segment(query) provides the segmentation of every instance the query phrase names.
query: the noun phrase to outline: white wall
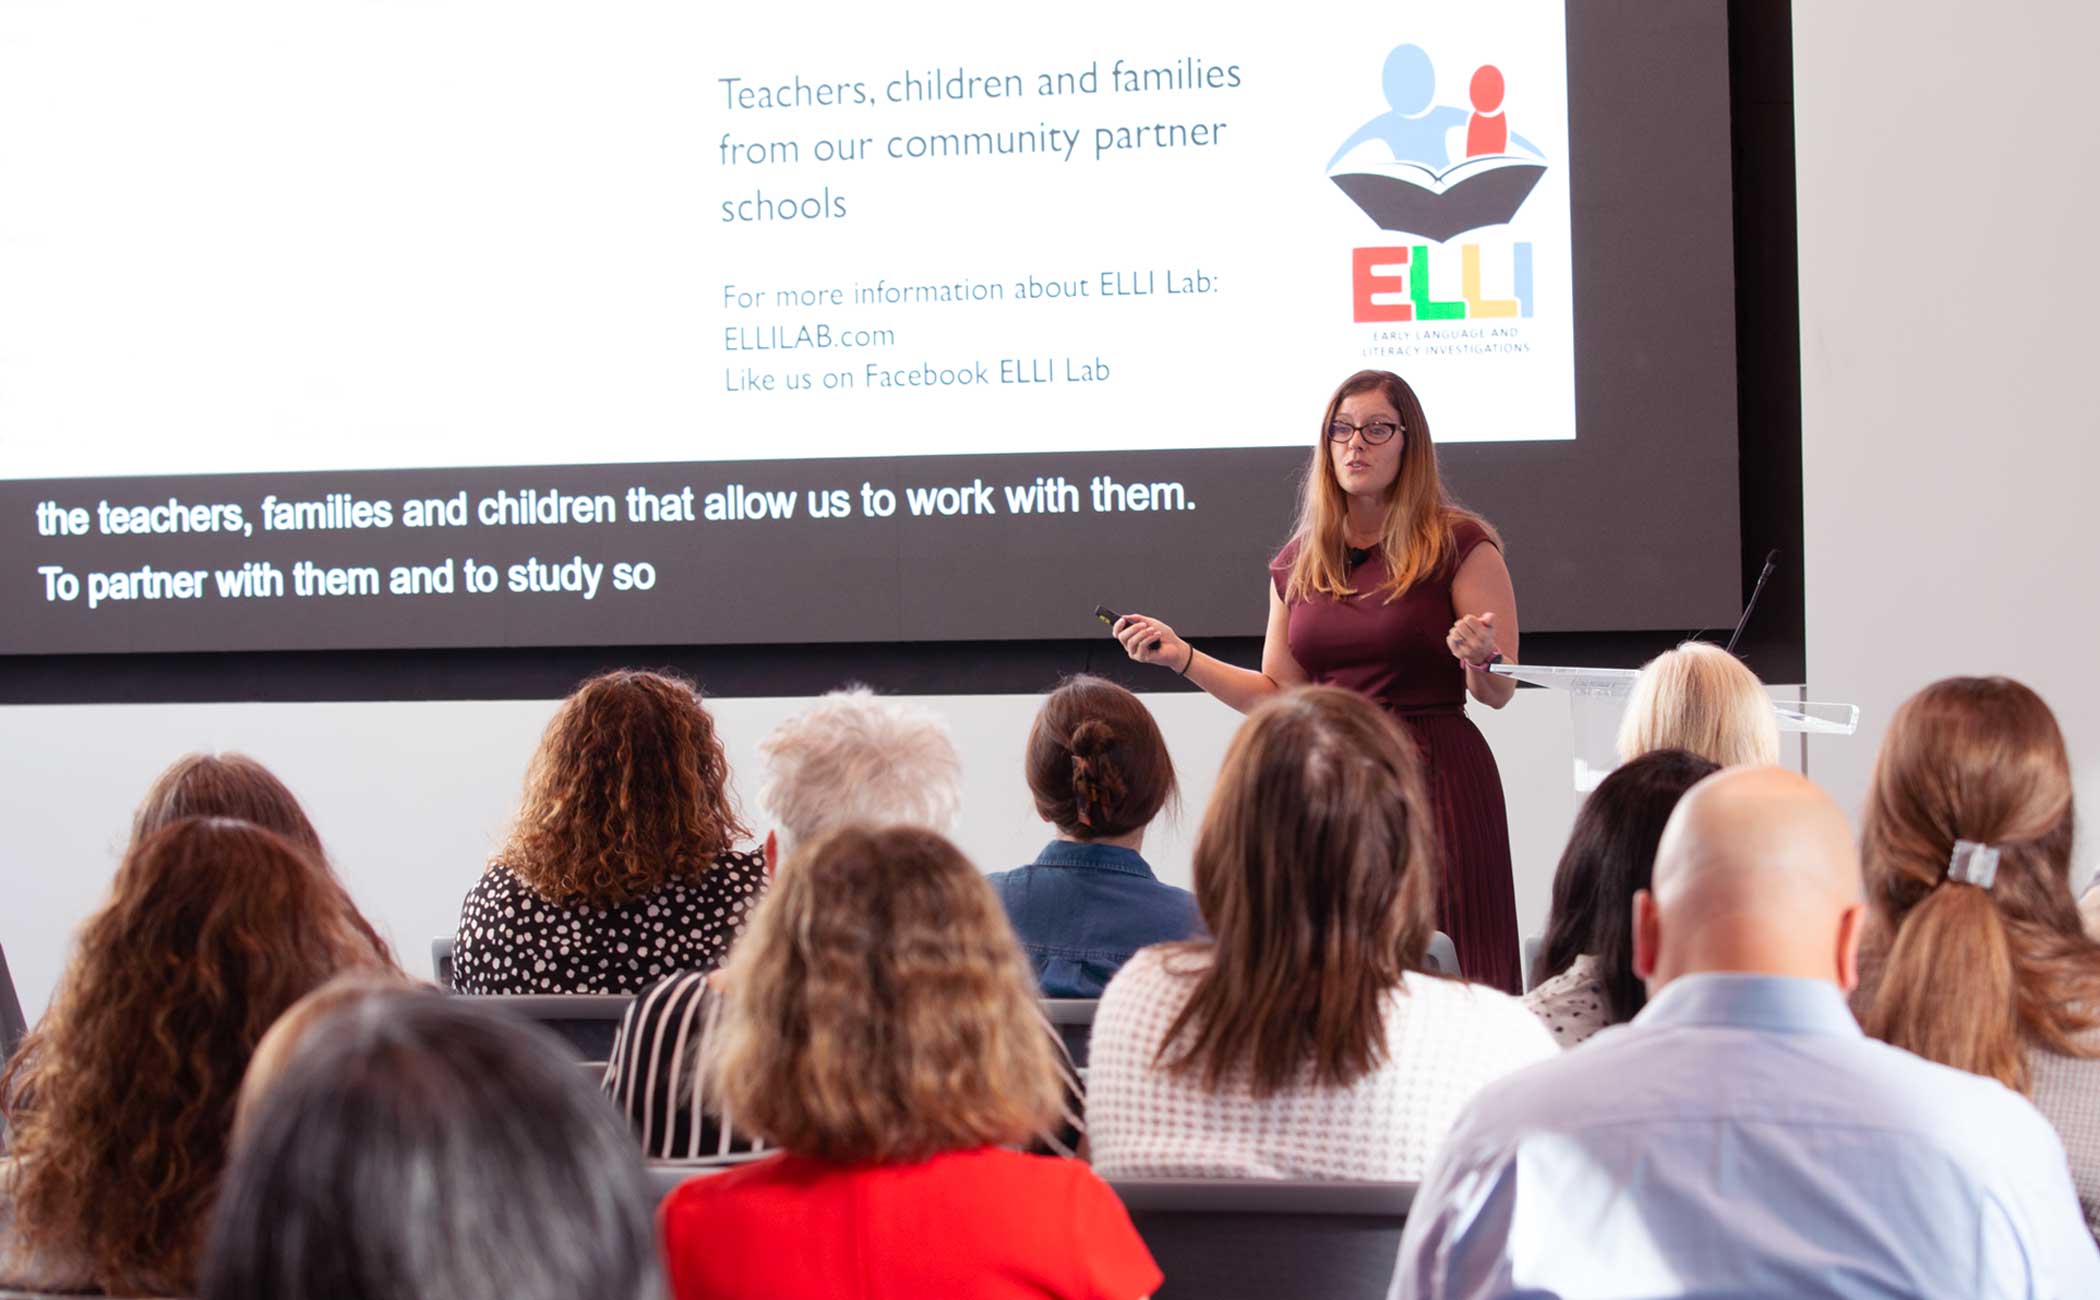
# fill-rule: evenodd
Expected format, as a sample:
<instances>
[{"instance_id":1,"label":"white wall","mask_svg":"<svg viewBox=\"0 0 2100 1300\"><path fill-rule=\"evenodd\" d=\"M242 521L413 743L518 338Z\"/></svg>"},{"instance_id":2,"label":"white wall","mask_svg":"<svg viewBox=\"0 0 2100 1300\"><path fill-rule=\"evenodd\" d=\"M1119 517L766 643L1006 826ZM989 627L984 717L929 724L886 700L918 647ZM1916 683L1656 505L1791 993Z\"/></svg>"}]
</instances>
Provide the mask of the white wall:
<instances>
[{"instance_id":1,"label":"white wall","mask_svg":"<svg viewBox=\"0 0 2100 1300\"><path fill-rule=\"evenodd\" d=\"M125 839L132 808L162 765L191 750L239 750L276 769L305 803L349 887L412 971L427 972L429 939L453 929L459 902L500 837L516 801L525 763L553 703L501 702L24 707L0 709L0 827L0 938L28 1015L38 1015L67 956L74 928L99 903ZM1542 927L1551 873L1576 805L1569 767L1570 723L1561 698L1525 691L1504 711L1473 710L1501 761L1511 815L1521 926L1526 934ZM988 871L1032 859L1050 833L1036 818L1021 776L1023 745L1037 701L1029 696L952 696L921 699L948 720L964 758L966 785L961 845ZM1188 850L1237 715L1202 695L1146 696L1160 721L1184 782L1183 810L1161 822L1145 850L1165 879L1188 884ZM799 702L782 698L713 701L733 769L755 791L756 743Z\"/></svg>"},{"instance_id":2,"label":"white wall","mask_svg":"<svg viewBox=\"0 0 2100 1300\"><path fill-rule=\"evenodd\" d=\"M1856 812L1885 720L1906 695L1943 675L2004 673L2028 682L2052 704L2069 737L2085 809L2100 810L2100 600L2095 600L2100 404L2094 385L2100 276L2092 235L2100 199L2100 145L2095 139L2090 52L2100 43L2100 8L2045 0L1818 0L1793 5L1803 370L1807 664L1811 697L1858 701L1864 714L1858 739L1812 741L1809 770ZM2100 840L2088 832L2078 860L2089 871Z\"/></svg>"}]
</instances>

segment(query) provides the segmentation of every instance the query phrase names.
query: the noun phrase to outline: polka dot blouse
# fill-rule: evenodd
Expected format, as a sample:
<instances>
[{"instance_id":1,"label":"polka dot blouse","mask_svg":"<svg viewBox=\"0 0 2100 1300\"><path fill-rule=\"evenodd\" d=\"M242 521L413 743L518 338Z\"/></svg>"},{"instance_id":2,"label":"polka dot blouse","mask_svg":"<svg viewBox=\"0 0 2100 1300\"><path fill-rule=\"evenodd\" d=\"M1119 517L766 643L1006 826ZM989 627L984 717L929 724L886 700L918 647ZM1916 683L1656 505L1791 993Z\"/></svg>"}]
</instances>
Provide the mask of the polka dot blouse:
<instances>
[{"instance_id":1,"label":"polka dot blouse","mask_svg":"<svg viewBox=\"0 0 2100 1300\"><path fill-rule=\"evenodd\" d=\"M1524 1003L1555 1036L1555 1041L1565 1048L1578 1044L1612 1023L1610 1007L1602 981L1600 964L1594 955L1582 954L1560 974L1540 984L1524 997Z\"/></svg>"},{"instance_id":2,"label":"polka dot blouse","mask_svg":"<svg viewBox=\"0 0 2100 1300\"><path fill-rule=\"evenodd\" d=\"M762 852L724 852L701 878L670 883L655 892L617 906L565 905L546 901L504 864L492 864L465 898L458 927L454 955L454 987L469 994L630 994L675 971L708 971L719 965L755 906L766 884Z\"/></svg>"}]
</instances>

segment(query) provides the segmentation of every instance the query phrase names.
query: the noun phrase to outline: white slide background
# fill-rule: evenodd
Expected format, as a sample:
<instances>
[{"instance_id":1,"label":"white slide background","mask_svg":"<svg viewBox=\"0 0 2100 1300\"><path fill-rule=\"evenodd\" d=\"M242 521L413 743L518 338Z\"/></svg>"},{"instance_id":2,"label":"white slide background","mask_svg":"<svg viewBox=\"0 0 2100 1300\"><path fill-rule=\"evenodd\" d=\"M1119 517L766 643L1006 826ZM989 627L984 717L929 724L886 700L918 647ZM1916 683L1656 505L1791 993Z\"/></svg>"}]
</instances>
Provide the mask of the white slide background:
<instances>
[{"instance_id":1,"label":"white slide background","mask_svg":"<svg viewBox=\"0 0 2100 1300\"><path fill-rule=\"evenodd\" d=\"M1565 51L1560 0L1508 0L1495 6L1346 3L1277 14L1254 8L1076 3L1026 22L986 23L980 6L699 6L651 0L592 5L525 0L445 0L416 4L121 0L106 5L20 4L0 12L0 477L20 477L1278 445L1304 442L1307 398L1365 363L1406 369L1449 442L1575 436ZM1325 176L1331 152L1385 105L1380 66L1399 42L1419 43L1436 61L1438 106L1465 106L1471 70L1491 61L1505 73L1508 121L1549 163L1515 220L1431 247L1432 296L1460 297L1462 244L1478 246L1483 298L1511 295L1517 243L1534 250L1532 318L1362 326L1352 319L1352 248L1432 242L1380 232ZM891 160L888 141L962 132L1052 129L1081 136L1072 156ZM880 103L891 81L932 71L1020 75L1023 98ZM861 81L876 106L731 109L727 76L751 87ZM876 283L998 283L1003 302L853 306L853 288ZM1116 66L1230 68L1238 86L1130 93L1111 90ZM1096 151L1097 131L1222 123L1212 144ZM725 224L721 205L828 195L845 215ZM849 350L749 350L818 327L886 334L887 342ZM982 372L988 387L871 387L869 372ZM724 137L734 146L795 145L796 163L724 162ZM1092 69L1096 92L1039 96L1039 76ZM1082 300L1015 301L1028 278L1083 288ZM843 307L782 308L779 291L842 291ZM866 139L868 159L817 162L819 147Z\"/></svg>"}]
</instances>

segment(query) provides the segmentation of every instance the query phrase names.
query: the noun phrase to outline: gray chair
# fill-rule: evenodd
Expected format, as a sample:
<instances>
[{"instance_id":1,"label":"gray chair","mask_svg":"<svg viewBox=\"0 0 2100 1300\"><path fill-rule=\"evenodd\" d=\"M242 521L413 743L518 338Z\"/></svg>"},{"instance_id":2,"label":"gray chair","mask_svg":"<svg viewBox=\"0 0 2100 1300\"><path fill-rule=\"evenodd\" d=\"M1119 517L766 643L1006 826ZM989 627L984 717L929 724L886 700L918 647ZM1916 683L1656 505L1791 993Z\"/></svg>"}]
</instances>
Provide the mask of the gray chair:
<instances>
[{"instance_id":1,"label":"gray chair","mask_svg":"<svg viewBox=\"0 0 2100 1300\"><path fill-rule=\"evenodd\" d=\"M456 937L448 935L434 938L431 943L432 968L435 981L439 987L447 991L453 991L453 954Z\"/></svg>"},{"instance_id":2,"label":"gray chair","mask_svg":"<svg viewBox=\"0 0 2100 1300\"><path fill-rule=\"evenodd\" d=\"M27 1030L27 1022L6 962L4 949L0 949L0 1061L10 1059Z\"/></svg>"},{"instance_id":3,"label":"gray chair","mask_svg":"<svg viewBox=\"0 0 2100 1300\"><path fill-rule=\"evenodd\" d=\"M1521 944L1522 960L1522 987L1527 994L1533 987L1533 972L1538 958L1543 946L1543 935L1534 934L1523 939Z\"/></svg>"},{"instance_id":4,"label":"gray chair","mask_svg":"<svg viewBox=\"0 0 2100 1300\"><path fill-rule=\"evenodd\" d=\"M1075 1068L1083 1070L1088 1066L1088 1054L1093 1023L1098 1005L1098 999L1045 999L1040 1000L1045 1014L1063 1042Z\"/></svg>"},{"instance_id":5,"label":"gray chair","mask_svg":"<svg viewBox=\"0 0 2100 1300\"><path fill-rule=\"evenodd\" d=\"M609 1060L617 1030L634 997L626 994L550 994L542 995L461 995L462 1003L534 1021L561 1039L581 1062L602 1063Z\"/></svg>"},{"instance_id":6,"label":"gray chair","mask_svg":"<svg viewBox=\"0 0 2100 1300\"><path fill-rule=\"evenodd\" d=\"M1457 975L1461 973L1454 942L1449 935L1439 930L1432 933L1427 955L1428 968L1435 973Z\"/></svg>"},{"instance_id":7,"label":"gray chair","mask_svg":"<svg viewBox=\"0 0 2100 1300\"><path fill-rule=\"evenodd\" d=\"M1416 1189L1416 1184L1173 1179L1110 1179L1166 1279L1154 1300L1275 1300L1282 1297L1317 1297L1321 1300L1383 1299L1395 1269L1400 1238Z\"/></svg>"}]
</instances>

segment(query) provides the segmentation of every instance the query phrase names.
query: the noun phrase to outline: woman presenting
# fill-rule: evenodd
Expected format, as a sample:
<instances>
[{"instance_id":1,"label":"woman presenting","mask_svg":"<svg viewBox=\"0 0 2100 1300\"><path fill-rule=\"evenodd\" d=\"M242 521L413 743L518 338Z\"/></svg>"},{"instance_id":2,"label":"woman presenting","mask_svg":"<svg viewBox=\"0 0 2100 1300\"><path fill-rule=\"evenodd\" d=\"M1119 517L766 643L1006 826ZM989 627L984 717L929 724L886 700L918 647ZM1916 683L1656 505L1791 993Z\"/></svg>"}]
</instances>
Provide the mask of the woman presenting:
<instances>
[{"instance_id":1,"label":"woman presenting","mask_svg":"<svg viewBox=\"0 0 2100 1300\"><path fill-rule=\"evenodd\" d=\"M1246 711L1279 690L1308 683L1340 685L1367 695L1405 725L1424 757L1442 857L1438 926L1453 937L1465 976L1516 994L1521 986L1508 826L1499 772L1485 739L1465 714L1465 696L1500 709L1515 691L1515 682L1487 671L1496 660L1516 661L1518 626L1513 586L1495 532L1485 521L1452 503L1444 493L1426 419L1412 387L1390 371L1361 371L1343 382L1326 406L1293 537L1270 564L1268 622L1260 672L1243 669L1200 653L1159 620L1135 613L1118 620L1115 633L1133 660L1169 666L1235 709Z\"/></svg>"}]
</instances>

